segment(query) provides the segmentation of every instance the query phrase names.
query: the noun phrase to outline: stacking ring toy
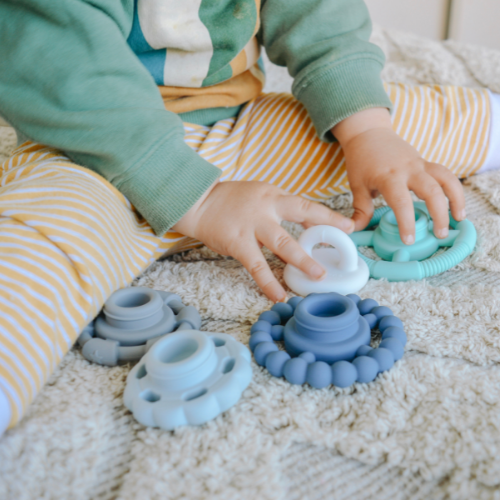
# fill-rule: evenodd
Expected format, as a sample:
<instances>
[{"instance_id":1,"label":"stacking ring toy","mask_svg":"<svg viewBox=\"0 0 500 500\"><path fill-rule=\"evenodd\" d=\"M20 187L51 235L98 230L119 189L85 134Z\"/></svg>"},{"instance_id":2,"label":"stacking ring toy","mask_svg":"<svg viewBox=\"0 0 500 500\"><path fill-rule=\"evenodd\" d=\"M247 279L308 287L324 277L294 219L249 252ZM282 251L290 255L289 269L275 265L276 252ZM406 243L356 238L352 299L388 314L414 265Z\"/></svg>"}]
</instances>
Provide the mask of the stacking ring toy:
<instances>
[{"instance_id":1,"label":"stacking ring toy","mask_svg":"<svg viewBox=\"0 0 500 500\"><path fill-rule=\"evenodd\" d=\"M342 294L346 294L358 292L365 285L369 278L369 269L363 259L357 255L356 248L349 236L342 231L332 226L320 225L309 228L303 232L297 241L309 256L318 262L327 272L326 276L320 281L313 280L300 270L292 265L287 264L284 271L284 279L287 284L295 293L305 296L312 293L336 292ZM331 244L335 248L312 248L319 243Z\"/></svg>"},{"instance_id":2,"label":"stacking ring toy","mask_svg":"<svg viewBox=\"0 0 500 500\"><path fill-rule=\"evenodd\" d=\"M206 333L194 330L187 330L164 336L153 345L142 359L129 373L124 394L124 403L138 421L144 425L158 427L168 430L172 430L181 425L200 425L214 418L237 403L252 377L249 350L229 335L217 333Z\"/></svg>"},{"instance_id":3,"label":"stacking ring toy","mask_svg":"<svg viewBox=\"0 0 500 500\"><path fill-rule=\"evenodd\" d=\"M374 380L378 373L388 370L403 356L407 339L401 320L393 315L392 311L387 307L381 306L373 299L361 299L357 295L351 294L344 296L337 293L325 293L323 294L311 294L305 298L295 297L284 303L275 304L270 310L261 314L258 321L252 326L249 345L258 364L265 367L275 377L285 377L291 384L302 384L306 382L316 388L322 388L331 384L342 388L350 386L355 382L365 383ZM371 336L370 330L376 328L382 333L382 341L377 348L370 348ZM279 349L275 341L284 341L285 351Z\"/></svg>"},{"instance_id":4,"label":"stacking ring toy","mask_svg":"<svg viewBox=\"0 0 500 500\"><path fill-rule=\"evenodd\" d=\"M131 287L116 291L107 301L100 316L91 324L84 329L78 340L82 348L82 355L90 361L109 366L115 366L120 361L132 361L140 359L154 343L162 336L173 331L199 329L201 325L201 318L197 310L192 306L185 306L179 296L168 292L153 290L146 287Z\"/></svg>"},{"instance_id":5,"label":"stacking ring toy","mask_svg":"<svg viewBox=\"0 0 500 500\"><path fill-rule=\"evenodd\" d=\"M94 323L85 328L79 338L83 354L88 360L113 367L120 361L129 361L142 358L129 374L124 394L124 404L143 425L159 427L170 430L182 425L198 425L214 418L237 403L252 377L249 350L227 334L200 332L201 320L199 313L194 307L184 305L178 295L145 287L132 287L116 291L104 305L103 312Z\"/></svg>"},{"instance_id":6,"label":"stacking ring toy","mask_svg":"<svg viewBox=\"0 0 500 500\"><path fill-rule=\"evenodd\" d=\"M476 243L477 235L474 225L468 220L457 222L449 215L451 229L447 238L438 240L433 233L433 223L424 202L415 202L415 243L409 246L405 245L400 238L397 222L393 211L388 207L383 207L376 210L368 227L379 226L373 231L364 231L353 233L350 237L357 247L362 246L372 246L382 261L375 261L359 253L360 258L368 265L370 276L376 279L385 278L390 281L397 281L420 280L443 272L455 266L472 253ZM447 251L437 256L432 255L441 247L450 247Z\"/></svg>"}]
</instances>

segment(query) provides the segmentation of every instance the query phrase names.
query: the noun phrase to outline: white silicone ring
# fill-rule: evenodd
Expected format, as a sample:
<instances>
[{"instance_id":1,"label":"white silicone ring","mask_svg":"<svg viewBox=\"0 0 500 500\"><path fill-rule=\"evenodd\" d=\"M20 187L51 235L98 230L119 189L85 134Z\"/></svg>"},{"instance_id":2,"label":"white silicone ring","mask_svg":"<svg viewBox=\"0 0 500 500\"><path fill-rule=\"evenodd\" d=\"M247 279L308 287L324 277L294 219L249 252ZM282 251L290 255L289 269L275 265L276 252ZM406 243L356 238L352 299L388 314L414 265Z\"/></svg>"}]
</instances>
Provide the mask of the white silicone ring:
<instances>
[{"instance_id":1,"label":"white silicone ring","mask_svg":"<svg viewBox=\"0 0 500 500\"><path fill-rule=\"evenodd\" d=\"M320 281L313 280L297 268L289 264L285 267L284 276L285 282L295 293L305 296L311 293L319 293L336 292L344 295L358 292L367 282L369 278L369 270L367 265L358 255L356 247L351 239L342 231L332 226L320 225L308 229L299 237L298 241L305 251L327 271L326 277ZM326 248L312 249L319 243L331 244L334 248Z\"/></svg>"}]
</instances>

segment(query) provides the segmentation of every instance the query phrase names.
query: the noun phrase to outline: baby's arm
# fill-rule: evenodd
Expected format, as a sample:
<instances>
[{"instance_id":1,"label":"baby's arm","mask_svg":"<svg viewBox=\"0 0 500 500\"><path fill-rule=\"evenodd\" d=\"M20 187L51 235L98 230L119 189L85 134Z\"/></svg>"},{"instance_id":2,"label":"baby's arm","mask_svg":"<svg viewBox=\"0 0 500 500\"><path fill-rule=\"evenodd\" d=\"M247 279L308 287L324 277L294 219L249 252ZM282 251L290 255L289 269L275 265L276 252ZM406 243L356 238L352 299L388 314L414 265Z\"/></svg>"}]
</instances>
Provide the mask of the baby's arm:
<instances>
[{"instance_id":1,"label":"baby's arm","mask_svg":"<svg viewBox=\"0 0 500 500\"><path fill-rule=\"evenodd\" d=\"M415 226L414 211L410 190L425 201L434 222L434 232L437 238L447 238L449 222L447 197L449 199L452 215L458 221L466 219L465 200L461 184L455 175L442 165L425 161L416 150L393 131L390 114L387 109L375 108L359 112L337 124L331 131L342 145L346 161L346 167L350 184L354 199L353 203L355 210L354 217L357 230L363 229L368 223L373 213L372 197L380 192L395 213L403 242L411 245L415 240Z\"/></svg>"},{"instance_id":2,"label":"baby's arm","mask_svg":"<svg viewBox=\"0 0 500 500\"><path fill-rule=\"evenodd\" d=\"M435 233L440 238L446 237L448 227L447 196L450 201L453 216L458 220L465 218L464 198L460 183L453 174L442 166L424 161L416 150L393 132L389 111L392 105L383 87L380 75L385 58L380 48L369 42L371 22L363 0L267 0L263 3L261 39L271 60L278 65L286 65L294 80L292 90L295 97L305 105L321 139L329 141L336 137L343 147L349 180L354 197L356 229L361 229L368 223L373 210L371 195L379 190L396 213L402 237L408 244L414 240L414 212L409 191L411 189L426 202L434 221Z\"/></svg>"},{"instance_id":3,"label":"baby's arm","mask_svg":"<svg viewBox=\"0 0 500 500\"><path fill-rule=\"evenodd\" d=\"M131 30L135 0L54 0L43 2L36 0L6 0L0 2L0 114L24 136L36 142L60 149L75 162L99 173L124 194L158 234L162 235L186 212L220 175L220 170L203 159L184 142L184 128L180 118L166 109L153 78L127 44L127 38Z\"/></svg>"}]
</instances>

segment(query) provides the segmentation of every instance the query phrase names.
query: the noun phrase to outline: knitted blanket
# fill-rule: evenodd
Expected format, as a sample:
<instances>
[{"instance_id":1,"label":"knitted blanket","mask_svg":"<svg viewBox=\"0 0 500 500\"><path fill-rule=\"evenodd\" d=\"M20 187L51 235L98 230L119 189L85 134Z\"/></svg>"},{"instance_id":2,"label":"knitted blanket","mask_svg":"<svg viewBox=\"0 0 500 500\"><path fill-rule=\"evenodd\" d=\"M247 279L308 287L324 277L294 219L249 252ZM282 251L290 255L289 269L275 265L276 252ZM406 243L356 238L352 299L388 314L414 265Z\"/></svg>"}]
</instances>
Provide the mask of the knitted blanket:
<instances>
[{"instance_id":1,"label":"knitted blanket","mask_svg":"<svg viewBox=\"0 0 500 500\"><path fill-rule=\"evenodd\" d=\"M361 293L390 307L404 321L409 340L404 358L373 382L344 389L329 388L318 390L273 378L253 363L254 379L235 407L202 427L186 427L170 432L140 426L123 406L122 395L129 365L110 368L87 363L77 347L70 351L30 409L22 422L0 439L0 498L8 500L39 499L215 499L219 500L380 499L500 499L500 353L500 173L491 173L465 181L469 217L480 233L476 252L453 270L423 282L393 283L371 280ZM133 283L179 293L185 302L198 308L203 316L203 330L229 333L247 344L251 324L270 304L238 262L201 248L157 262ZM438 43L392 31L375 30L374 39L389 56L383 78L394 81L485 86L500 93L500 52L452 42ZM268 90L287 90L291 82L282 70L269 69ZM5 157L15 144L11 129L0 129L0 153ZM347 214L351 206L350 194L330 199L326 204ZM284 264L267 253L272 269L281 280ZM296 235L300 229L290 224L286 227Z\"/></svg>"}]
</instances>

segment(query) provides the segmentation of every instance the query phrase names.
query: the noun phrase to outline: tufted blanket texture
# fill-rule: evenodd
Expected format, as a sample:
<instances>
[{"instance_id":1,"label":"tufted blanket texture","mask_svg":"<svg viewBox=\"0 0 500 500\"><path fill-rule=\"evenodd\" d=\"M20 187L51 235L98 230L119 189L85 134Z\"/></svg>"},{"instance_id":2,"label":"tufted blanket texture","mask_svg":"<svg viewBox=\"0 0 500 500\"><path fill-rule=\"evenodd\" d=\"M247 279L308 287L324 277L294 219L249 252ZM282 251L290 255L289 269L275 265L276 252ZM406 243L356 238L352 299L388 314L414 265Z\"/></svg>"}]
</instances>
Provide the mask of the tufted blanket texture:
<instances>
[{"instance_id":1,"label":"tufted blanket texture","mask_svg":"<svg viewBox=\"0 0 500 500\"><path fill-rule=\"evenodd\" d=\"M58 499L150 499L279 500L500 499L500 245L500 172L467 179L465 186L469 216L480 232L477 251L453 270L423 282L393 283L371 280L361 293L390 307L405 323L409 340L404 358L372 383L341 390L330 387L322 390L288 384L253 364L254 379L234 409L203 426L181 428L173 433L138 425L122 404L122 395L129 365L109 368L87 363L77 347L68 353L21 423L0 438L0 498L7 500ZM201 248L156 263L133 284L176 292L202 313L204 330L228 333L247 344L251 323L270 305L240 263ZM453 42L434 42L397 32L376 29L373 38L389 56L383 78L389 81L484 86L500 93L500 52ZM267 90L288 91L291 82L283 69L270 68ZM9 128L0 128L0 160L14 147L14 134ZM350 194L328 199L328 206L349 213L351 206ZM273 271L281 279L284 266L280 260L267 253ZM295 235L300 228L290 224L286 227Z\"/></svg>"}]
</instances>

